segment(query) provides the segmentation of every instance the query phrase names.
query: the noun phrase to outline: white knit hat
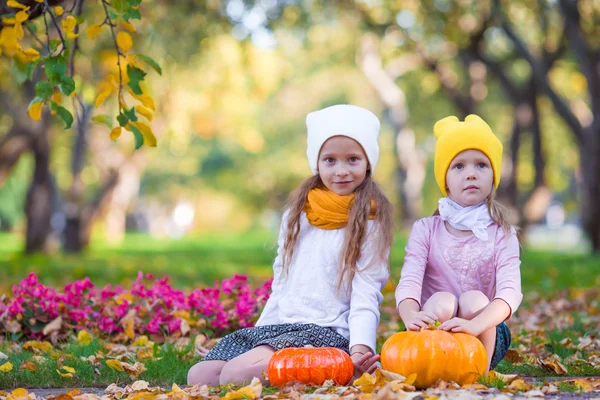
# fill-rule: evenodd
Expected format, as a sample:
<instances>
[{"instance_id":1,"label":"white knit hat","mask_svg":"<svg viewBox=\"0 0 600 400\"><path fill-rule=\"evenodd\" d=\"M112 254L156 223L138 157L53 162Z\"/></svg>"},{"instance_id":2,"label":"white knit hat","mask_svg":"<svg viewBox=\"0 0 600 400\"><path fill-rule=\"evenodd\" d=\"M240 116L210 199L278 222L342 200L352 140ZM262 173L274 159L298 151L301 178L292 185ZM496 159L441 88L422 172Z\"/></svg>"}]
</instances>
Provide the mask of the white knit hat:
<instances>
[{"instance_id":1,"label":"white knit hat","mask_svg":"<svg viewBox=\"0 0 600 400\"><path fill-rule=\"evenodd\" d=\"M318 159L320 150L323 144L330 138L336 136L347 136L357 141L363 148L367 156L372 174L377 164L379 156L378 138L380 126L379 119L371 112L361 107L350 105L334 105L308 114L306 118L307 131L308 135L307 140L307 153L309 164L314 175L318 174Z\"/></svg>"}]
</instances>

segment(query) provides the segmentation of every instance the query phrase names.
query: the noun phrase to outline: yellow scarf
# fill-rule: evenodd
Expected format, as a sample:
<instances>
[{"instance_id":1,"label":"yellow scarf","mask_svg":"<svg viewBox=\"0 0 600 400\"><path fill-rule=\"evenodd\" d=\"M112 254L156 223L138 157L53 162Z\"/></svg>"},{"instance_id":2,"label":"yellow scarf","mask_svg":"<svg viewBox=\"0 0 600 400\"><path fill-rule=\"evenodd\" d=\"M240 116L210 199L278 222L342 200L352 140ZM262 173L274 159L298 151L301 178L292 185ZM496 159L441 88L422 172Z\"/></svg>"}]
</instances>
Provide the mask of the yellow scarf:
<instances>
[{"instance_id":1,"label":"yellow scarf","mask_svg":"<svg viewBox=\"0 0 600 400\"><path fill-rule=\"evenodd\" d=\"M340 229L346 226L348 221L349 211L352 205L354 198L354 194L342 196L323 187L318 187L310 190L307 197L307 201L304 210L307 215L307 218L310 224L318 228L328 230ZM375 205L372 200L369 219L375 219Z\"/></svg>"}]
</instances>

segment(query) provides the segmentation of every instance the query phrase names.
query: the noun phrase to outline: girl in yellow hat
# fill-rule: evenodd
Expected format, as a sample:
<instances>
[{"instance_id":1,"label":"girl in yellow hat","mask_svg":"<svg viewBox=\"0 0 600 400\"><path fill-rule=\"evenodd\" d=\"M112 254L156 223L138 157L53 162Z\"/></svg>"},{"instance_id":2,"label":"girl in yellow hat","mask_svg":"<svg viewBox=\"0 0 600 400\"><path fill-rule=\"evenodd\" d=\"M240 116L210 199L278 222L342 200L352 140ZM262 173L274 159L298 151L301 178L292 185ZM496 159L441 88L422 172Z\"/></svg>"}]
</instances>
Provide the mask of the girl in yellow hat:
<instances>
[{"instance_id":1,"label":"girl in yellow hat","mask_svg":"<svg viewBox=\"0 0 600 400\"><path fill-rule=\"evenodd\" d=\"M488 370L493 369L505 355L510 345L511 335L506 323L522 302L519 245L515 229L510 226L503 210L493 198L500 179L503 146L487 124L477 115L469 115L462 122L452 115L435 123L434 133L437 138L434 165L435 178L444 196L439 201L439 207L433 216L416 221L410 234L400 280L395 293L398 312L408 330L418 330L438 320L441 324L438 329L454 332L467 332L478 337L486 349L488 356Z\"/></svg>"},{"instance_id":2,"label":"girl in yellow hat","mask_svg":"<svg viewBox=\"0 0 600 400\"><path fill-rule=\"evenodd\" d=\"M372 177L379 155L378 139L380 123L377 117L366 109L350 105L335 105L309 114L306 119L307 129L307 156L313 175L305 180L290 196L289 203L282 219L271 295L255 326L237 331L225 337L210 351L202 350L204 358L188 372L188 383L213 385L251 381L254 376L262 379L269 361L275 351L287 347L336 347L350 353L357 376L375 371L379 357L376 353L376 331L380 318L379 307L383 298L381 290L389 278L388 257L392 240L393 220L391 204Z\"/></svg>"}]
</instances>

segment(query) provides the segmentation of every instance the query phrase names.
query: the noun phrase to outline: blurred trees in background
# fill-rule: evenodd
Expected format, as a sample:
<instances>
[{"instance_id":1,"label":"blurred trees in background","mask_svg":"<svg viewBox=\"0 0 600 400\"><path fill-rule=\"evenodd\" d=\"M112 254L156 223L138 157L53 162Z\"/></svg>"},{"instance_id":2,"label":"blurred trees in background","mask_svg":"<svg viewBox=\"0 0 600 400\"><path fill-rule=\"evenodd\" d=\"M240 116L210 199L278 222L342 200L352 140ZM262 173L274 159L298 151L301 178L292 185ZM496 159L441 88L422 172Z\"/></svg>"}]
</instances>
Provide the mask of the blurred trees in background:
<instances>
[{"instance_id":1,"label":"blurred trees in background","mask_svg":"<svg viewBox=\"0 0 600 400\"><path fill-rule=\"evenodd\" d=\"M434 210L439 196L432 174L433 123L446 115L481 114L505 145L503 176L498 197L514 211L515 223L523 227L542 221L552 201L561 201L588 233L594 250L600 250L600 128L600 4L593 1L385 1L306 2L267 0L232 0L172 3L148 0L140 3L141 21L135 20L134 51L152 56L162 66L163 76L152 75L150 85L141 87L154 98L156 110L149 125L158 138L158 147L133 151L134 138L124 136L111 143L107 127L92 122L80 123L82 115L116 115L116 96L92 112L94 100L101 91L102 76L117 62L114 44L109 34L81 43L73 77L87 102L71 129L46 116L34 123L27 116L27 107L34 95L35 82L20 78L14 60L0 55L0 100L0 219L5 227L36 226L61 239L64 250L84 249L92 229L118 241L124 232L127 214L130 226L153 232L180 234L191 227L202 230L244 229L275 222L288 194L309 171L305 155L305 113L341 101L371 108L382 118L381 163L376 176L397 206L402 227ZM21 217L15 214L20 200L28 205L26 189L44 208L44 217L32 223L37 208L27 206ZM91 22L101 10L86 5L81 14ZM31 182L42 182L46 191L34 196ZM50 186L60 195L49 197ZM12 12L0 3L3 15Z\"/></svg>"}]
</instances>

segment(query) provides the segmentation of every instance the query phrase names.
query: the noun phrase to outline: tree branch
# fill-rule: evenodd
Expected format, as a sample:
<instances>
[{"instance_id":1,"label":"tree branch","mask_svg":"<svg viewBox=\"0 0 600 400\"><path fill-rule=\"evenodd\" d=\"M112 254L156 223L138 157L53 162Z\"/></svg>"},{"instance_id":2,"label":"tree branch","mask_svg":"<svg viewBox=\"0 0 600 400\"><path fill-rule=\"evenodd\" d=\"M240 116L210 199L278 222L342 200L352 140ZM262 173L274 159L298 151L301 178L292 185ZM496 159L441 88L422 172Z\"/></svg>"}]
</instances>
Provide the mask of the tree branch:
<instances>
[{"instance_id":1,"label":"tree branch","mask_svg":"<svg viewBox=\"0 0 600 400\"><path fill-rule=\"evenodd\" d=\"M547 74L547 71L531 53L523 42L516 34L504 16L500 7L499 0L494 0L495 15L499 18L502 29L506 35L513 43L517 51L529 64L532 71L532 75L538 84L548 96L552 102L557 112L563 119L570 128L574 135L579 146L584 146L585 139L583 129L579 121L570 108L551 87Z\"/></svg>"},{"instance_id":2,"label":"tree branch","mask_svg":"<svg viewBox=\"0 0 600 400\"><path fill-rule=\"evenodd\" d=\"M79 48L79 35L74 40L74 44L70 56L69 64L70 72L71 77L73 77L75 73L75 55ZM82 13L83 9L83 0L75 0L74 5L76 8L75 13L76 17L80 17ZM79 24L77 24L74 30L74 33L77 34L79 33Z\"/></svg>"},{"instance_id":3,"label":"tree branch","mask_svg":"<svg viewBox=\"0 0 600 400\"><path fill-rule=\"evenodd\" d=\"M114 43L118 58L117 62L119 73L119 86L118 97L119 111L121 111L122 105L121 101L122 97L122 92L123 82L121 64L120 59L122 54L119 48L114 30L115 25L113 23L110 17L107 6L106 0L101 0L103 5L108 23L110 27Z\"/></svg>"},{"instance_id":4,"label":"tree branch","mask_svg":"<svg viewBox=\"0 0 600 400\"><path fill-rule=\"evenodd\" d=\"M44 5L45 3L46 7L45 11L49 14L58 33L63 46L60 53L67 49L66 43L64 37L63 37L61 28L59 27L55 16L48 1L49 0L44 0Z\"/></svg>"},{"instance_id":5,"label":"tree branch","mask_svg":"<svg viewBox=\"0 0 600 400\"><path fill-rule=\"evenodd\" d=\"M588 83L588 91L590 95L591 107L595 116L600 116L600 100L598 94L600 91L600 71L597 70L597 64L592 50L583 36L580 25L581 17L578 8L577 1L567 0L560 0L560 7L564 17L564 22L565 32L568 38L570 46L573 52L583 74L586 78Z\"/></svg>"}]
</instances>

